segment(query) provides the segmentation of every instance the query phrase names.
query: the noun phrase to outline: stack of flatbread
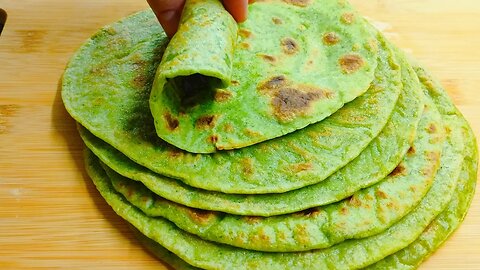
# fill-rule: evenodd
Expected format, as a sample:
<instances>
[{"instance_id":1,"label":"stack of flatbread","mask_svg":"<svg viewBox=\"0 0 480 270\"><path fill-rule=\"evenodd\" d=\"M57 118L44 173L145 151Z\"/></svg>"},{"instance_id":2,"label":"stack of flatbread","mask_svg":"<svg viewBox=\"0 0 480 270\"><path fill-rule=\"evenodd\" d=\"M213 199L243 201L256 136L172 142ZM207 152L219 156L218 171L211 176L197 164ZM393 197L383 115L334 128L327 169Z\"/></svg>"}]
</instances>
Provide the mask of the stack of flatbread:
<instances>
[{"instance_id":1,"label":"stack of flatbread","mask_svg":"<svg viewBox=\"0 0 480 270\"><path fill-rule=\"evenodd\" d=\"M84 44L70 61L63 78L62 96L67 110L78 123L79 132L86 145L85 157L87 170L100 193L117 214L133 225L143 243L164 261L179 269L344 269L363 268L382 269L415 268L441 245L463 220L473 196L477 172L477 152L475 138L469 126L440 85L422 68L388 41L344 0L303 0L259 1L249 6L249 19L238 26L218 0L187 0L179 30L169 41L150 10L137 13L103 28Z\"/></svg>"}]
</instances>

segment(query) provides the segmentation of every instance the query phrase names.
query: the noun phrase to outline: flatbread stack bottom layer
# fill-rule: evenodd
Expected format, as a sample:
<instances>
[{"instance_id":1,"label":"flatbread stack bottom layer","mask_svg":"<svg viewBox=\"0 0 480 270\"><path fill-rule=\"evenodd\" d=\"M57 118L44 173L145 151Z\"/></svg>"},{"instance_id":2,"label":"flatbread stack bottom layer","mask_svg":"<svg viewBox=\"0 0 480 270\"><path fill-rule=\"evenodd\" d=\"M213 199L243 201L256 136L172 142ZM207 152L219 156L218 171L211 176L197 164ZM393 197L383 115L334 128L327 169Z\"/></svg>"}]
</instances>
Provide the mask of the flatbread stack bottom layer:
<instances>
[{"instance_id":1,"label":"flatbread stack bottom layer","mask_svg":"<svg viewBox=\"0 0 480 270\"><path fill-rule=\"evenodd\" d=\"M178 34L169 42L151 11L140 12L102 29L83 45L70 62L63 77L62 95L67 110L78 123L79 132L86 145L85 162L87 171L100 193L117 214L130 223L139 239L151 252L176 269L414 269L438 248L463 221L475 191L478 156L475 138L468 124L440 85L421 67L390 43L344 1L327 0L307 1L260 1L249 6L249 21L238 26L218 1L187 1Z\"/></svg>"}]
</instances>

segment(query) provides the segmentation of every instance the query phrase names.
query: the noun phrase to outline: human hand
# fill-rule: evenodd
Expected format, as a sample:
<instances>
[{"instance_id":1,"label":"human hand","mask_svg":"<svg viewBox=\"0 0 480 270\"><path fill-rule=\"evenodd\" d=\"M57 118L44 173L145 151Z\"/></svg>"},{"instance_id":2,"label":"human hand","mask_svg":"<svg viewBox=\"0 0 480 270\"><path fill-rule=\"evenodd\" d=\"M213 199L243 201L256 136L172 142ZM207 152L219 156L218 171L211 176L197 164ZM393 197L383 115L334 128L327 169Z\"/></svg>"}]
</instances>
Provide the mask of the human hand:
<instances>
[{"instance_id":1,"label":"human hand","mask_svg":"<svg viewBox=\"0 0 480 270\"><path fill-rule=\"evenodd\" d=\"M163 28L168 36L171 37L174 35L177 30L184 4L185 4L185 0L147 0ZM247 16L247 6L250 0L222 0L223 4L226 10L230 12L231 14L237 22L242 22L246 20Z\"/></svg>"}]
</instances>

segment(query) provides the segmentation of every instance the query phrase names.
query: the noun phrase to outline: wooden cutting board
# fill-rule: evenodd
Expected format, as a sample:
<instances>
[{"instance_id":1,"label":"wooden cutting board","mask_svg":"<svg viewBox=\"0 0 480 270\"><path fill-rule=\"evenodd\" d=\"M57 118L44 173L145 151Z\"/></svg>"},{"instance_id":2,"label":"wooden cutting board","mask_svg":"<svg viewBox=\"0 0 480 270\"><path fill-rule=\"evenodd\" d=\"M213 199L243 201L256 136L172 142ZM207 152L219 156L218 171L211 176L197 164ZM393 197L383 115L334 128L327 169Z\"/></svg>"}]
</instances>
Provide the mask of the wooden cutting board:
<instances>
[{"instance_id":1,"label":"wooden cutting board","mask_svg":"<svg viewBox=\"0 0 480 270\"><path fill-rule=\"evenodd\" d=\"M76 1L54 0L0 0L0 7L6 10L9 17L0 39L0 269L44 268L49 269L166 269L163 265L142 248L132 236L125 222L116 216L99 195L83 169L82 144L76 132L74 122L65 111L60 96L58 84L66 63L75 50L98 28L148 6L144 0L88 0ZM476 0L356 0L352 2L397 44L412 54L429 68L442 82L479 137L480 133L480 97L478 90L480 83L480 3ZM421 267L424 269L480 269L480 196L476 196L464 224L442 248Z\"/></svg>"}]
</instances>

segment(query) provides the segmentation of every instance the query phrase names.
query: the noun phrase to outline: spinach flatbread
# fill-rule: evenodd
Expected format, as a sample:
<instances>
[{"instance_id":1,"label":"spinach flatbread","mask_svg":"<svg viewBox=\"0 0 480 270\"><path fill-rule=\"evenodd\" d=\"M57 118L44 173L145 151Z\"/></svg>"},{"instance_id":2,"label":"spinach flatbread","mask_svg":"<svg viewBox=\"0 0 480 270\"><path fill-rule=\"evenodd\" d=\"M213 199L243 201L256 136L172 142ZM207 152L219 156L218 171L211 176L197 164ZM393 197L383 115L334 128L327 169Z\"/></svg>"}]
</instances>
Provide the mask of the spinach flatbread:
<instances>
[{"instance_id":1,"label":"spinach flatbread","mask_svg":"<svg viewBox=\"0 0 480 270\"><path fill-rule=\"evenodd\" d=\"M240 216L201 210L180 205L157 196L141 184L122 177L104 165L104 168L115 190L120 193L132 204L139 208L147 215L153 217L160 216L172 221L180 228L204 239L253 250L283 252L310 250L329 247L346 239L361 238L381 232L410 212L421 200L430 188L440 162L444 138L445 128L456 130L449 122L444 128L439 114L434 106L430 104L426 109L419 127L418 137L412 146L412 150L390 175L378 184L355 193L349 198L340 202L310 209L303 212L264 218L252 216ZM454 175L460 168L463 157L461 152L452 150L450 145L456 145L457 149L462 149L463 142L461 132L454 132L446 145L446 152L442 157L443 162L451 164L451 171Z\"/></svg>"},{"instance_id":2,"label":"spinach flatbread","mask_svg":"<svg viewBox=\"0 0 480 270\"><path fill-rule=\"evenodd\" d=\"M167 142L189 152L200 153L210 153L216 150L240 148L281 136L324 119L366 91L374 79L377 50L375 33L362 17L358 15L348 3L330 0L303 1L301 5L288 1L270 1L253 3L249 8L249 20L237 26L234 20L218 0L195 1L189 0L185 4L179 29L168 45L156 74L150 99L150 107L154 118L157 134Z\"/></svg>"},{"instance_id":3,"label":"spinach flatbread","mask_svg":"<svg viewBox=\"0 0 480 270\"><path fill-rule=\"evenodd\" d=\"M284 192L320 182L358 156L381 131L385 126L392 113L402 88L400 67L392 50L378 34L378 52L377 67L371 87L361 96L347 104L327 119L285 136L233 151L222 151L208 155L193 154L176 148L157 137L149 106L149 96L156 68L167 41L164 33L155 27L156 20L154 15L150 11L139 13L104 28L90 39L71 60L63 77L62 95L66 108L73 118L92 133L123 153L135 162L165 176L178 179L187 184L198 188L226 193L255 194Z\"/></svg>"},{"instance_id":4,"label":"spinach flatbread","mask_svg":"<svg viewBox=\"0 0 480 270\"><path fill-rule=\"evenodd\" d=\"M79 127L80 135L88 147L105 163L111 168L125 177L140 181L155 193L164 198L191 207L242 215L270 216L295 212L335 202L350 196L355 192L378 182L394 170L413 143L424 102L421 86L414 71L407 62L401 61L403 90L395 107L390 120L381 132L359 156L322 182L303 188L284 193L259 195L227 194L196 189L177 181L155 173L135 163L109 145L93 135L84 128Z\"/></svg>"}]
</instances>

